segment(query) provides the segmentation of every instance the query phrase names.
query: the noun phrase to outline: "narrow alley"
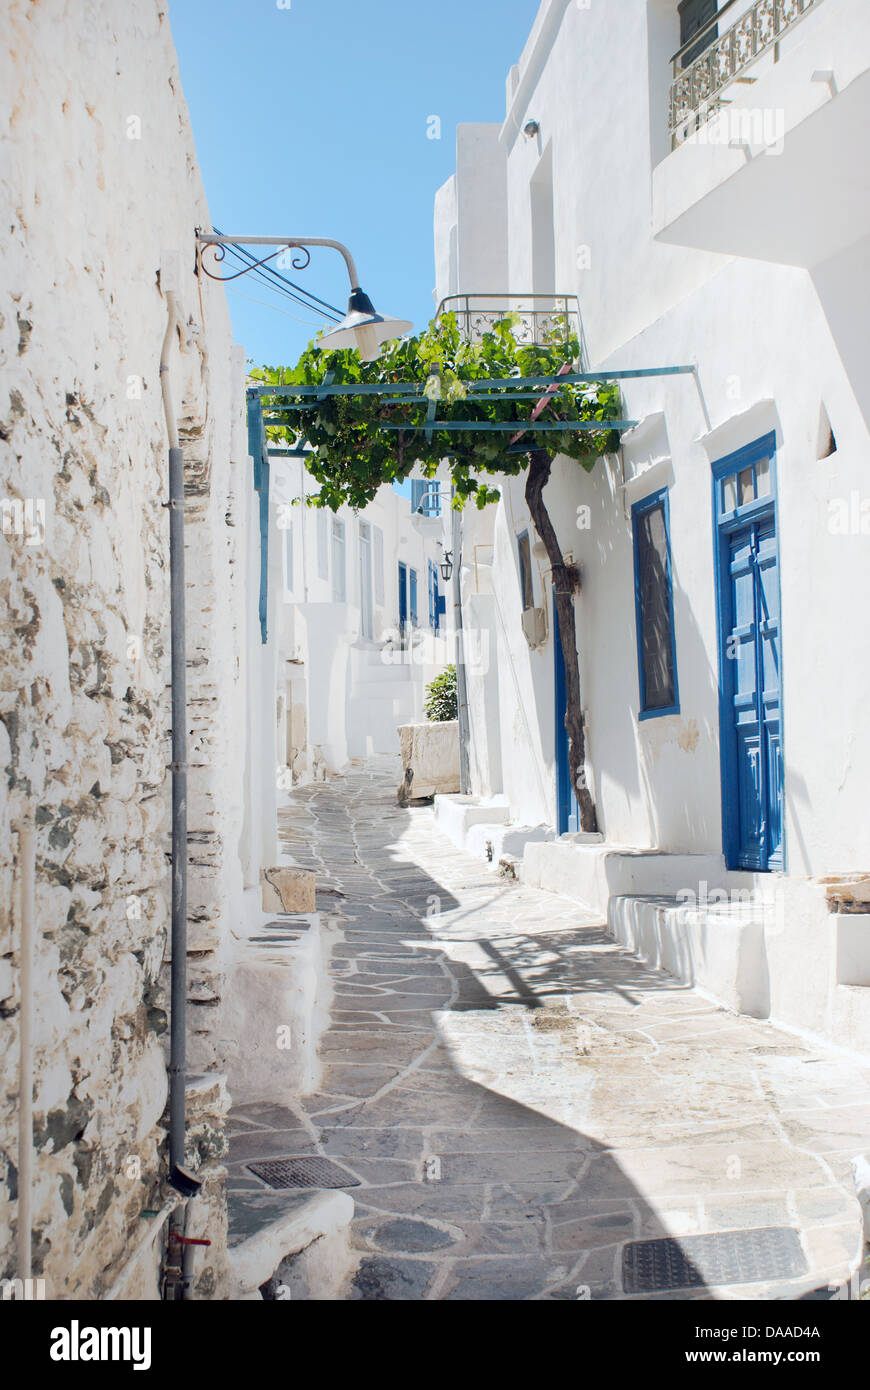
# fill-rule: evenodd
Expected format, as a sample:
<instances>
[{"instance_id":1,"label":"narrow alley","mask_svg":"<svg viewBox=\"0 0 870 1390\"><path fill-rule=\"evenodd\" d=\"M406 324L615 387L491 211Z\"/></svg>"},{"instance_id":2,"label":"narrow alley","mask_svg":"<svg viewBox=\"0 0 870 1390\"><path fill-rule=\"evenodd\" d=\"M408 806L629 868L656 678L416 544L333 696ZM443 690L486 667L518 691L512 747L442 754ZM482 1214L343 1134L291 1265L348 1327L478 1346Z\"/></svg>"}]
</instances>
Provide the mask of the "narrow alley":
<instances>
[{"instance_id":1,"label":"narrow alley","mask_svg":"<svg viewBox=\"0 0 870 1390\"><path fill-rule=\"evenodd\" d=\"M606 937L601 925L568 900L503 879L444 839L427 807L396 808L399 761L383 757L353 764L346 775L298 789L281 815L282 848L317 875L318 910L333 921L331 1025L321 1041L322 1079L318 1092L286 1107L257 1103L237 1107L230 1116L230 1188L241 1195L267 1190L248 1165L281 1157L317 1156L339 1166L335 1182L354 1197L353 1268L343 1291L348 1299L469 1300L676 1298L798 1299L849 1279L863 1238L851 1167L870 1126L870 1067L766 1024L737 1016L662 973L648 969ZM676 1235L682 1247L649 1251L635 1243ZM753 1253L754 1232L778 1232Z\"/></svg>"}]
</instances>

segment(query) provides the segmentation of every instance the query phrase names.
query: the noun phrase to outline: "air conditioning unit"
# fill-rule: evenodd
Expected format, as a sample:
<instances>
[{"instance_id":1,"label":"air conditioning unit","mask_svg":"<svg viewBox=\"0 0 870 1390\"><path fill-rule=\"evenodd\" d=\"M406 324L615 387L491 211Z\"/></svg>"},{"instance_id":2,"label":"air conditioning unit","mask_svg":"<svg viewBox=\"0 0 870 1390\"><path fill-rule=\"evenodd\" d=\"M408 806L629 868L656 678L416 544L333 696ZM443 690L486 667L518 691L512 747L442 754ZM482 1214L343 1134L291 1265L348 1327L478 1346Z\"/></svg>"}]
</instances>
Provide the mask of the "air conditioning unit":
<instances>
[{"instance_id":1,"label":"air conditioning unit","mask_svg":"<svg viewBox=\"0 0 870 1390\"><path fill-rule=\"evenodd\" d=\"M541 646L545 643L547 636L546 614L544 609L538 607L524 610L522 617L523 632L530 647L534 649Z\"/></svg>"}]
</instances>

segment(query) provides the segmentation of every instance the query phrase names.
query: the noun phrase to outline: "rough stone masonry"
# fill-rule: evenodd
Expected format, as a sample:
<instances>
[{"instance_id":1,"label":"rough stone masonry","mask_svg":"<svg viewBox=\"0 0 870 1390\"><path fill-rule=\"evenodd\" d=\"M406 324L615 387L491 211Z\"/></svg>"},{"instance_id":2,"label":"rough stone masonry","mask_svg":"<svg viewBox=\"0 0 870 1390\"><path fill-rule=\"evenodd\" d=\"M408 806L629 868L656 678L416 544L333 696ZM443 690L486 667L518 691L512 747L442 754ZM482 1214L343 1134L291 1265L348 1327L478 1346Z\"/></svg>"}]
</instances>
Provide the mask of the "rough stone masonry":
<instances>
[{"instance_id":1,"label":"rough stone masonry","mask_svg":"<svg viewBox=\"0 0 870 1390\"><path fill-rule=\"evenodd\" d=\"M100 1296L110 1287L158 1194L164 1143L166 1001L162 984L168 915L169 608L166 437L157 367L168 314L158 275L164 251L179 252L186 342L175 345L171 372L187 472L189 726L191 750L190 845L191 1063L211 1073L192 1092L191 1164L212 1163L202 1212L215 1245L199 1264L201 1293L221 1290L223 1249L220 1153L226 1097L209 1037L221 986L221 940L241 886L238 738L243 597L241 551L247 526L242 421L244 355L233 347L224 296L214 285L201 293L193 271L193 228L209 222L165 9L155 0L119 4L12 1L5 13L0 172L4 227L0 303L0 497L3 501L0 590L4 637L0 689L0 1276L14 1278L19 990L15 821L29 810L37 826L34 1274L45 1278L48 1297ZM154 1256L125 1291L155 1296Z\"/></svg>"}]
</instances>

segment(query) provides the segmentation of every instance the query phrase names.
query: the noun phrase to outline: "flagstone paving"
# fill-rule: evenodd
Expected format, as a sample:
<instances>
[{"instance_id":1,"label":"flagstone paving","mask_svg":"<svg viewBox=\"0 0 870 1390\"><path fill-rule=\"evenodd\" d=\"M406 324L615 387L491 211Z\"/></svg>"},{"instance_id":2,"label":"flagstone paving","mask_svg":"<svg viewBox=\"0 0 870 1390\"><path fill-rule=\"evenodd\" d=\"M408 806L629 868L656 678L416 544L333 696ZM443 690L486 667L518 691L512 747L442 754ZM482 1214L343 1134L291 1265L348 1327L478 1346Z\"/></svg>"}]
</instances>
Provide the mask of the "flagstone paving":
<instances>
[{"instance_id":1,"label":"flagstone paving","mask_svg":"<svg viewBox=\"0 0 870 1390\"><path fill-rule=\"evenodd\" d=\"M342 1165L356 1209L352 1237L356 1264L345 1289L349 1299L617 1299L626 1297L621 1274L626 1241L773 1226L799 1229L807 1268L800 1277L722 1286L709 1274L699 1288L643 1297L777 1299L822 1296L848 1279L860 1256L861 1225L850 1160L870 1146L870 1068L765 1024L732 1014L661 972L649 969L608 938L599 922L565 899L503 879L454 847L437 828L430 808L397 808L398 764L383 757L353 767L347 776L298 790L281 817L282 845L300 863L317 871L318 905L341 929L329 964L334 993L319 1092L283 1106L241 1106L231 1116L230 1184L240 1189L263 1190L245 1165L260 1156L318 1154Z\"/></svg>"}]
</instances>

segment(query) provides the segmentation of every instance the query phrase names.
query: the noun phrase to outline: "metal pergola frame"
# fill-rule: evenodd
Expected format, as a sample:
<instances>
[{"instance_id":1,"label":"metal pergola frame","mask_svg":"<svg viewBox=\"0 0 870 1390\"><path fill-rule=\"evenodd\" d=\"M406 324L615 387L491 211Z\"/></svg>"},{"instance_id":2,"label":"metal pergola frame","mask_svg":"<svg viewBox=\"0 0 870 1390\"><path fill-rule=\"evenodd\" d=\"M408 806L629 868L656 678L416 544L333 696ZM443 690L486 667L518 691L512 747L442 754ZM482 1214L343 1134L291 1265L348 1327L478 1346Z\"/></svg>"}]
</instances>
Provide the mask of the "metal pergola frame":
<instances>
[{"instance_id":1,"label":"metal pergola frame","mask_svg":"<svg viewBox=\"0 0 870 1390\"><path fill-rule=\"evenodd\" d=\"M427 416L423 424L393 423L378 426L385 432L421 433L430 440L434 431L458 433L471 432L510 434L519 438L524 435L573 432L626 431L639 423L632 419L555 421L447 421L435 419L439 402L426 395L424 381L383 384L336 384L329 372L320 384L252 385L247 388L249 450L254 462L254 486L258 494L261 548L259 615L262 642L267 642L268 580L268 522L271 458L305 458L311 451L303 447L280 449L268 447L267 428L291 428L304 437L304 421L299 414L331 396L382 396L386 405L427 405ZM689 375L698 376L694 365L570 373L564 375L485 379L468 383L474 389L463 400L476 403L536 401L542 403L564 386ZM509 452L526 453L530 447L513 442Z\"/></svg>"}]
</instances>

